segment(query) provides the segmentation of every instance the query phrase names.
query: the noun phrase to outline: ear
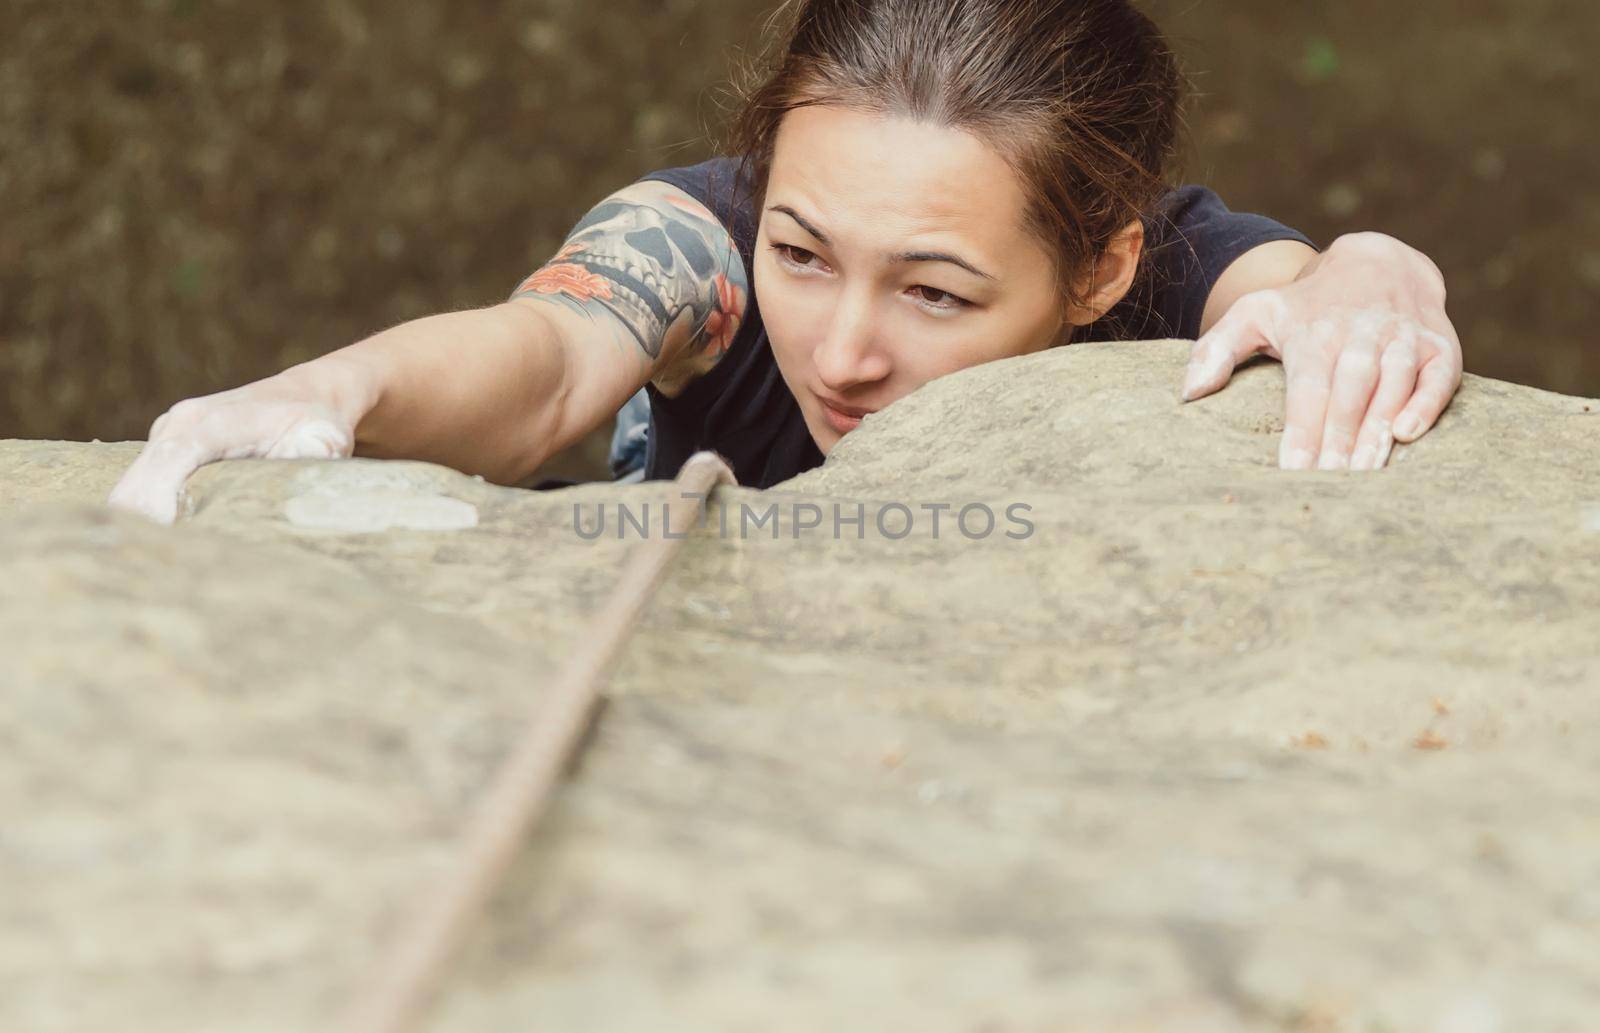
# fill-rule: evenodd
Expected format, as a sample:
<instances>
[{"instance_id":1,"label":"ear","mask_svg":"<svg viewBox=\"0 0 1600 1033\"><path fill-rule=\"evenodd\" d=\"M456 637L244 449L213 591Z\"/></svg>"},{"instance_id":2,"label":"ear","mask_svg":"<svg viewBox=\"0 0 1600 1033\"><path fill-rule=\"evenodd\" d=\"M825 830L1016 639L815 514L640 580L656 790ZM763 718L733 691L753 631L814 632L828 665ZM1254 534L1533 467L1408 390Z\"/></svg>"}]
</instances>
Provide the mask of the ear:
<instances>
[{"instance_id":1,"label":"ear","mask_svg":"<svg viewBox=\"0 0 1600 1033\"><path fill-rule=\"evenodd\" d=\"M1144 229L1141 221L1135 219L1117 233L1078 285L1078 295L1086 299L1084 303L1067 306L1067 320L1074 325L1085 325L1099 319L1112 309L1129 291L1139 264L1144 242Z\"/></svg>"}]
</instances>

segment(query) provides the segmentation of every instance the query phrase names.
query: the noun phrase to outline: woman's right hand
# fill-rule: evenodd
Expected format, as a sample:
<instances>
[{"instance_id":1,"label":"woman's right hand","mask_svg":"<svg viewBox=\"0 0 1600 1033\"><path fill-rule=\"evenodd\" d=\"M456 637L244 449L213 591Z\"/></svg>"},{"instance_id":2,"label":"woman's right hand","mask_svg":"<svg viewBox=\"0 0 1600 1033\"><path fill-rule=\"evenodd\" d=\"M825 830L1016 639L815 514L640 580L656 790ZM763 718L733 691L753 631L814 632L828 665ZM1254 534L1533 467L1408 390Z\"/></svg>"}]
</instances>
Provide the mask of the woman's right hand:
<instances>
[{"instance_id":1,"label":"woman's right hand","mask_svg":"<svg viewBox=\"0 0 1600 1033\"><path fill-rule=\"evenodd\" d=\"M146 445L110 495L111 504L169 524L177 518L186 478L206 462L240 458L338 458L353 455L359 424L363 455L431 461L502 484L518 484L554 454L602 424L650 378L677 389L718 362L734 338L750 293L741 253L726 228L704 205L678 187L647 179L610 194L579 222L559 252L502 304L417 318L272 377L236 389L180 402L154 422ZM675 242L669 255L637 243L639 237ZM649 270L642 280L626 270Z\"/></svg>"},{"instance_id":2,"label":"woman's right hand","mask_svg":"<svg viewBox=\"0 0 1600 1033\"><path fill-rule=\"evenodd\" d=\"M255 457L289 459L350 457L354 452L356 416L339 412L324 390L316 390L313 379L296 375L298 368L228 391L181 401L153 422L148 442L114 488L108 501L114 506L169 524L176 520L186 479L201 466L217 460Z\"/></svg>"}]
</instances>

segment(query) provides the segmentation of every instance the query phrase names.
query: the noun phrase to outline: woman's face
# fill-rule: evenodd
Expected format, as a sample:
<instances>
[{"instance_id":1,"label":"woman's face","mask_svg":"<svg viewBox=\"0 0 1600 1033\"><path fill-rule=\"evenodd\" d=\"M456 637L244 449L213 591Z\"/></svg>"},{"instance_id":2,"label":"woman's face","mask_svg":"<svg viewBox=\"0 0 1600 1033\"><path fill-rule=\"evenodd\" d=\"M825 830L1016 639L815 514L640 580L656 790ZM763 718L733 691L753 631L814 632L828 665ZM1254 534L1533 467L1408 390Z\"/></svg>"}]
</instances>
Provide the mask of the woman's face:
<instances>
[{"instance_id":1,"label":"woman's face","mask_svg":"<svg viewBox=\"0 0 1600 1033\"><path fill-rule=\"evenodd\" d=\"M753 277L759 305L780 371L824 455L868 412L876 411L937 377L987 361L1040 351L1059 340L1067 326L1049 254L1025 225L1023 188L1001 156L977 138L960 130L832 107L806 107L788 113L778 135L757 239Z\"/></svg>"}]
</instances>

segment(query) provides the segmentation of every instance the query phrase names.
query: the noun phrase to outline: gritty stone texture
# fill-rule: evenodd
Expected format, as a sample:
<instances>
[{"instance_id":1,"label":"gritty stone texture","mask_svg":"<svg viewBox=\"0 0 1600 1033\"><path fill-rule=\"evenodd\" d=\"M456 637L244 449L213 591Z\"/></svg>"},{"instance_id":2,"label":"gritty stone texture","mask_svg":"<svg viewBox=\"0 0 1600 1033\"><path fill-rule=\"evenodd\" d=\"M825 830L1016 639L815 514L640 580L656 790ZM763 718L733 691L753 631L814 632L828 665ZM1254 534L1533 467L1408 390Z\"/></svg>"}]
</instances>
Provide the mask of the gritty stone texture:
<instances>
[{"instance_id":1,"label":"gritty stone texture","mask_svg":"<svg viewBox=\"0 0 1600 1033\"><path fill-rule=\"evenodd\" d=\"M1550 1031L1589 1029L1600 1000L1600 753L1587 738L1600 719L1600 403L1470 377L1438 428L1375 475L1277 471L1283 376L1275 364L1250 367L1218 396L1180 406L1183 344L1077 346L946 377L863 423L822 467L769 492L724 492L731 533L707 526L687 542L621 662L593 742L451 979L431 1029L694 1029ZM98 507L137 447L32 441L0 443L0 686L6 718L0 740L0 1029L76 1030L274 1030L310 1028L334 1010L421 887L437 876L470 799L613 582L637 536L581 538L598 505L658 506L675 496L667 483L521 493L417 462L231 462L191 479L191 518L164 529ZM475 527L309 528L289 514L344 491L362 508L378 492L397 513L476 512ZM996 533L972 541L951 525L956 509L978 501L1001 515ZM739 504L780 507L779 531L737 536ZM878 532L877 512L895 502L913 510L913 532L898 541ZM831 536L833 505L864 505L863 538ZM1026 504L1031 535L1006 538L1010 504ZM802 502L822 509L823 528L794 534ZM952 503L935 538L922 503Z\"/></svg>"}]
</instances>

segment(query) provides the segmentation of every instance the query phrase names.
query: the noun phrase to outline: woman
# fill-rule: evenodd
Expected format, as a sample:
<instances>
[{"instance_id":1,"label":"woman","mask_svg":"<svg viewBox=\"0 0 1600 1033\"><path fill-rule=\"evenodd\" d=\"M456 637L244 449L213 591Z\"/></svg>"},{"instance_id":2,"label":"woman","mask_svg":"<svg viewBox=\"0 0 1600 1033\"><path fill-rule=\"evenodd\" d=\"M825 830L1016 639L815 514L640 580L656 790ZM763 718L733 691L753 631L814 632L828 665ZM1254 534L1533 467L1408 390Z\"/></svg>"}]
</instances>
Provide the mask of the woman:
<instances>
[{"instance_id":1,"label":"woman","mask_svg":"<svg viewBox=\"0 0 1600 1033\"><path fill-rule=\"evenodd\" d=\"M1232 213L1198 187L1168 194L1162 177L1174 144L1181 79L1160 32L1126 0L800 0L782 58L735 119L733 158L652 174L605 199L578 223L558 253L501 305L415 320L252 385L179 403L153 424L149 443L113 492L111 502L170 522L187 474L218 458L378 456L426 459L511 484L603 423L643 387L651 407L647 477L669 476L693 449L713 447L731 460L741 483L764 488L815 465L864 417L947 372L1080 339L1199 334L1183 394L1187 400L1220 388L1243 358L1261 352L1283 360L1289 384L1281 466L1379 468L1394 440L1411 441L1432 425L1460 381L1460 349L1443 309L1443 279L1425 257L1386 236L1344 236L1319 256L1301 235L1258 217Z\"/></svg>"}]
</instances>

